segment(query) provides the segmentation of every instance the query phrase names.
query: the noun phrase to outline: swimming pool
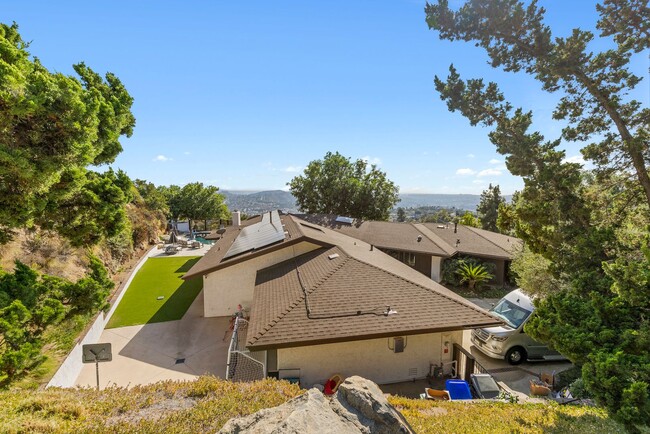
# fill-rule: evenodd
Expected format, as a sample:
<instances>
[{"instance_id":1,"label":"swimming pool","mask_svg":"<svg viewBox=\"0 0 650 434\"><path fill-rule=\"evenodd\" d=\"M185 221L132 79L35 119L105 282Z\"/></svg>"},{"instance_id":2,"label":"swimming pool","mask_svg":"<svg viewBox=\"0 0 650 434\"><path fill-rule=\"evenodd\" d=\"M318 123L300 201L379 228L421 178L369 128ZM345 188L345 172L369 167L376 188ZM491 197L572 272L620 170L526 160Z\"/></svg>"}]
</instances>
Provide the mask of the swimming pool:
<instances>
[{"instance_id":1,"label":"swimming pool","mask_svg":"<svg viewBox=\"0 0 650 434\"><path fill-rule=\"evenodd\" d=\"M195 240L201 242L202 244L211 245L213 244L213 242L202 237L196 235Z\"/></svg>"}]
</instances>

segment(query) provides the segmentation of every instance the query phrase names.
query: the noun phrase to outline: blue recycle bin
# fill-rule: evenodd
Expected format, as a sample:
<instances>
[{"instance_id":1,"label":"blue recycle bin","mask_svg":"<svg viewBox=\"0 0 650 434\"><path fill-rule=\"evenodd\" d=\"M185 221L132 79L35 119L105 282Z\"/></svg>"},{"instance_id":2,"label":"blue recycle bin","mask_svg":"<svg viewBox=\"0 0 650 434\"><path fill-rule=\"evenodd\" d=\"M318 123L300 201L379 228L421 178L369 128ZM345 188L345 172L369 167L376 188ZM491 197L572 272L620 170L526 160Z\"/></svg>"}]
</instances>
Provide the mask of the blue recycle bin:
<instances>
[{"instance_id":1,"label":"blue recycle bin","mask_svg":"<svg viewBox=\"0 0 650 434\"><path fill-rule=\"evenodd\" d=\"M445 387L449 394L452 400L457 400L472 399L472 397L468 382L463 380L451 379L445 381Z\"/></svg>"}]
</instances>

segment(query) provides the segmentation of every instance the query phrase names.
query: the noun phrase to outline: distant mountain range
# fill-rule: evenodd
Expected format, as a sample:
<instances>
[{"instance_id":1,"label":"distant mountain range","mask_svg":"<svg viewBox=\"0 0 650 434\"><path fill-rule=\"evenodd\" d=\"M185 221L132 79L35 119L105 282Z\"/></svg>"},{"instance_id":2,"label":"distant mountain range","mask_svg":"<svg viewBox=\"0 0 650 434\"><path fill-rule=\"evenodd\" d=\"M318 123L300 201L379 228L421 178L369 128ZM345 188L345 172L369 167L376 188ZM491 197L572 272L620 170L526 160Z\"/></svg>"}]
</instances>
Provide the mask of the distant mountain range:
<instances>
[{"instance_id":1,"label":"distant mountain range","mask_svg":"<svg viewBox=\"0 0 650 434\"><path fill-rule=\"evenodd\" d=\"M259 214L272 209L278 209L288 212L298 212L295 199L290 192L280 190L264 191L243 191L231 190L229 191L221 191L230 210L238 210L250 215ZM480 199L480 195L464 194L400 194L401 201L396 205L405 208L413 208L429 206L452 208L475 211ZM506 200L510 200L511 196L505 196Z\"/></svg>"}]
</instances>

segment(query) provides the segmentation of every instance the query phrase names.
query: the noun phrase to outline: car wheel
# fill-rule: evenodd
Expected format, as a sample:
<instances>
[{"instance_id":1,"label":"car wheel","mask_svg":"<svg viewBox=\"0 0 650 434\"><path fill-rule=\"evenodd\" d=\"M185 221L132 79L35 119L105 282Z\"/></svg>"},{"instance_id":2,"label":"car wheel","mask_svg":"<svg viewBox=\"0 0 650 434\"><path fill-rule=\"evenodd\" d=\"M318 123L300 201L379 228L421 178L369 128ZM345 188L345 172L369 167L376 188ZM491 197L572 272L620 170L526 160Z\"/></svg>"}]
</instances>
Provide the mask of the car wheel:
<instances>
[{"instance_id":1,"label":"car wheel","mask_svg":"<svg viewBox=\"0 0 650 434\"><path fill-rule=\"evenodd\" d=\"M509 364L513 365L517 365L527 360L527 356L526 351L521 347L512 347L506 354L505 359Z\"/></svg>"}]
</instances>

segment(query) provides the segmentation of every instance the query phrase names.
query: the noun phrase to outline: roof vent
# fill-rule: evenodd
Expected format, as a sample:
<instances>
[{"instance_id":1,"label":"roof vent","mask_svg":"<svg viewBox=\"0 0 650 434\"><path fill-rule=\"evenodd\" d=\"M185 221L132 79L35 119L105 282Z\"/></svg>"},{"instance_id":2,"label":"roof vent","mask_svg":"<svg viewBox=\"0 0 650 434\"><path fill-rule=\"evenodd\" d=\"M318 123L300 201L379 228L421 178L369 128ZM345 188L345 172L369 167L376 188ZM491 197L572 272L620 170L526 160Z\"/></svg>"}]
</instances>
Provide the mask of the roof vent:
<instances>
[{"instance_id":1,"label":"roof vent","mask_svg":"<svg viewBox=\"0 0 650 434\"><path fill-rule=\"evenodd\" d=\"M333 254L331 254L327 257L331 260L335 259L339 257L339 254L335 253Z\"/></svg>"},{"instance_id":2,"label":"roof vent","mask_svg":"<svg viewBox=\"0 0 650 434\"><path fill-rule=\"evenodd\" d=\"M421 242L422 240L422 235L418 235L417 238L417 242Z\"/></svg>"},{"instance_id":3,"label":"roof vent","mask_svg":"<svg viewBox=\"0 0 650 434\"><path fill-rule=\"evenodd\" d=\"M455 247L458 247L460 243L460 239L457 239L455 245Z\"/></svg>"}]
</instances>

